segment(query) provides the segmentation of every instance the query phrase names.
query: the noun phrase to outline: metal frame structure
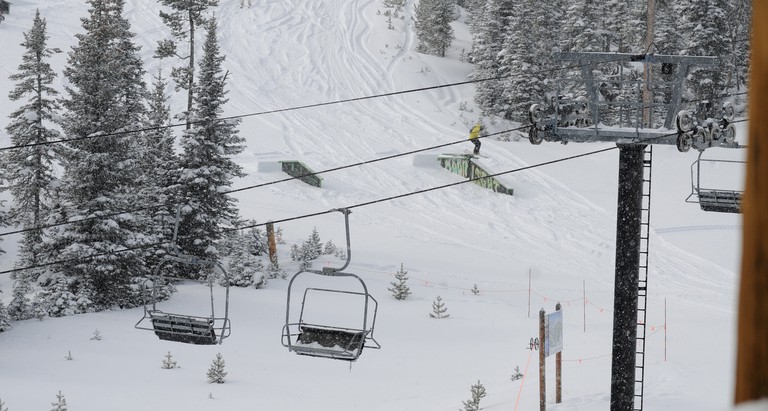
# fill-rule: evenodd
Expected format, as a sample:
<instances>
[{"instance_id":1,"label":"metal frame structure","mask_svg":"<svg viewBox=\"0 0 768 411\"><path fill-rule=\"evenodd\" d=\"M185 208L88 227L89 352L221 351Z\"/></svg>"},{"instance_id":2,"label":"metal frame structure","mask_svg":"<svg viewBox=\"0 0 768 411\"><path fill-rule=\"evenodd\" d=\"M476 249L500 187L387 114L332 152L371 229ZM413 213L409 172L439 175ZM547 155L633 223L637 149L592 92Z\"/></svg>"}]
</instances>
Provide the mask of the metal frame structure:
<instances>
[{"instance_id":1,"label":"metal frame structure","mask_svg":"<svg viewBox=\"0 0 768 411\"><path fill-rule=\"evenodd\" d=\"M640 55L617 53L560 53L559 58L563 61L576 61L581 68L584 95L573 97L564 92L563 85L574 80L559 79L557 94L548 105L533 104L529 110L529 119L532 124L529 130L529 142L539 145L542 141L573 142L610 142L620 144L661 144L676 145L682 153L693 147L701 151L712 146L739 147L734 141L735 129L732 124L735 108L728 102L714 113L709 103L700 104L695 116L692 111L682 109L683 82L692 66L713 66L717 63L714 57L677 56L648 54ZM608 80L599 82L594 79L593 66L598 63L620 63L620 71L628 63L675 65L677 69L671 81L649 79L645 80ZM645 87L650 92L669 91L668 102L651 102L618 100L612 101L608 98L605 86L610 83L625 89L634 87L639 95ZM644 124L644 111L665 113L664 121L655 127ZM604 124L600 114L609 109L618 110L620 123L612 126Z\"/></svg>"},{"instance_id":2,"label":"metal frame structure","mask_svg":"<svg viewBox=\"0 0 768 411\"><path fill-rule=\"evenodd\" d=\"M153 331L160 339L164 340L203 345L221 344L231 333L231 325L228 313L229 309L229 277L227 272L220 263L183 254L179 250L176 242L180 213L180 208L176 216L172 248L174 255L166 255L157 265L153 271L152 276L144 281L141 286L144 305L143 317L134 325L137 329ZM173 263L199 267L208 267L219 270L225 280L225 300L223 304L223 316L216 317L213 286L215 276L209 276L207 281L210 291L211 312L209 316L202 316L164 312L157 307L159 289L166 283L183 279L175 276L161 275L161 270ZM147 300L147 288L151 281L151 304ZM149 321L151 326L143 325L145 320Z\"/></svg>"},{"instance_id":3,"label":"metal frame structure","mask_svg":"<svg viewBox=\"0 0 768 411\"><path fill-rule=\"evenodd\" d=\"M338 209L344 214L345 218L347 249L347 259L344 265L339 268L325 267L321 270L312 270L308 269L300 271L293 276L289 282L287 294L286 322L283 328L281 342L288 349L300 355L304 355L350 361L356 361L366 347L376 349L382 348L373 335L378 306L377 302L369 293L366 285L360 277L354 274L343 272L351 260L351 254L349 230L349 215L351 211L347 209ZM307 297L311 293L322 293L354 295L362 296L364 300L362 323L359 328L344 327L307 323L304 319ZM334 277L348 277L358 280L361 286L362 292L309 287L304 290L298 319L292 318L291 313L291 297L295 280L300 276L306 273Z\"/></svg>"},{"instance_id":4,"label":"metal frame structure","mask_svg":"<svg viewBox=\"0 0 768 411\"><path fill-rule=\"evenodd\" d=\"M684 82L692 65L713 67L717 63L714 57L675 56L646 54L642 55L618 53L560 53L560 61L576 61L581 68L582 83L573 88L580 96L567 95L561 88L573 79L557 80L557 94L547 106L533 104L529 110L529 142L540 145L543 141L572 142L615 142L619 149L619 158L614 303L613 342L610 411L643 410L643 397L645 350L644 321L648 291L647 287L648 225L650 214L650 158L646 158L646 148L653 144L675 145L682 153L693 147L700 151L714 146L735 147L735 129L731 123L734 114L732 105L724 105L714 113L710 103L701 104L693 111L681 109ZM619 78L596 81L594 75L595 64L617 63ZM643 80L624 80L620 73L631 64L644 65ZM674 77L673 81L653 80L653 71L647 68L654 64L662 64L661 72ZM602 120L609 118L618 119L618 124L606 125ZM653 113L664 115L664 120L654 123Z\"/></svg>"}]
</instances>

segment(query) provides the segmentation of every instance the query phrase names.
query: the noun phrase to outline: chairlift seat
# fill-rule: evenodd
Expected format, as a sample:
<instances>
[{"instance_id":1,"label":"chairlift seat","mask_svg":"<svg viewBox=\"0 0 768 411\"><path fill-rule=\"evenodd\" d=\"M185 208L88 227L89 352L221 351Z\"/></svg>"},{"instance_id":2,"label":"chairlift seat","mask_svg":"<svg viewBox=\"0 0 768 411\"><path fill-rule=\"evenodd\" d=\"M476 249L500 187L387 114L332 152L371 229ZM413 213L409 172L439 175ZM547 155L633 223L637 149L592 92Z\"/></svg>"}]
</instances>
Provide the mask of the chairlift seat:
<instances>
[{"instance_id":1,"label":"chairlift seat","mask_svg":"<svg viewBox=\"0 0 768 411\"><path fill-rule=\"evenodd\" d=\"M352 350L362 345L365 335L363 331L314 326L302 325L300 334L298 336L297 341L302 344L311 344L316 343L324 347L329 348L340 347L346 350Z\"/></svg>"},{"instance_id":2,"label":"chairlift seat","mask_svg":"<svg viewBox=\"0 0 768 411\"><path fill-rule=\"evenodd\" d=\"M698 195L700 207L704 211L739 213L741 212L742 196L742 192L723 190L699 190Z\"/></svg>"},{"instance_id":3,"label":"chairlift seat","mask_svg":"<svg viewBox=\"0 0 768 411\"><path fill-rule=\"evenodd\" d=\"M150 313L152 324L156 335L163 340L203 345L211 345L216 344L217 339L214 329L214 321L213 319L162 313Z\"/></svg>"}]
</instances>

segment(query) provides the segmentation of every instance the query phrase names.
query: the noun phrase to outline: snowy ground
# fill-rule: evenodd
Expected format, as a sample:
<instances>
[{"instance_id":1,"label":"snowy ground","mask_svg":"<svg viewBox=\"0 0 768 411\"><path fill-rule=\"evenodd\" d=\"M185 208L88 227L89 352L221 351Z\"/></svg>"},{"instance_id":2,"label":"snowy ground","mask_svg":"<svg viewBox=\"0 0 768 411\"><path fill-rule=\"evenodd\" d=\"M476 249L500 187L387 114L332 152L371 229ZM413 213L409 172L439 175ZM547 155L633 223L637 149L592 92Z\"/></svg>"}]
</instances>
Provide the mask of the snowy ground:
<instances>
[{"instance_id":1,"label":"snowy ground","mask_svg":"<svg viewBox=\"0 0 768 411\"><path fill-rule=\"evenodd\" d=\"M72 410L236 410L253 408L279 410L457 410L470 396L470 386L480 380L489 394L480 404L486 410L536 409L538 402L536 355L525 348L537 332L536 312L542 307L551 312L558 300L565 306L563 404L554 406L553 381L549 380L548 400L556 410L606 410L609 404L618 150L505 176L515 190L515 196L498 195L471 184L354 208L351 215L352 259L348 271L360 275L379 304L375 334L382 350L366 350L356 363L296 356L280 345L288 281L274 280L264 290L232 289L231 302L232 336L220 346L192 346L158 340L152 333L133 329L142 309L15 323L12 330L0 335L0 398L11 411L48 408L60 389ZM472 68L457 57L471 46L465 26L456 24L457 39L447 59L417 54L411 24L412 0L389 31L381 0L255 0L250 9L228 0L216 9L231 89L227 115L238 115L463 81ZM654 410L728 410L733 389L736 284L740 261L740 216L705 213L684 201L690 191L690 165L697 157L671 147L654 148L646 390L646 408ZM244 118L240 128L249 148L236 159L250 175L235 183L238 188L286 178L268 166L277 161L295 159L321 170L464 139L478 113L458 110L461 103L472 105L472 85ZM264 223L344 207L462 180L430 162L428 157L472 148L469 143L325 174L322 190L293 181L238 193L242 215ZM13 84L7 78L20 64L22 33L30 28L36 6L48 21L50 45L68 52L87 10L82 2L17 0L0 29L4 45L0 67L0 95L7 95ZM482 148L496 169L509 170L612 146L485 141ZM155 43L169 32L160 21L156 2L126 0L126 10L151 74L159 64L150 58ZM333 213L280 224L288 243L301 243L316 226L322 239L345 244L342 214ZM209 303L204 286L182 286L169 304L169 311L197 310ZM402 262L409 274L412 297L396 302L387 290ZM208 384L204 375L217 352L222 352L228 373L226 384ZM430 319L431 304L439 294L452 316L440 320ZM13 267L13 238L4 239L0 270ZM162 358L170 351L181 368L162 370ZM711 156L742 157L741 151L713 150ZM5 119L16 106L2 99L0 117ZM67 60L62 53L51 62L59 73ZM3 275L0 284L6 298L13 282ZM281 262L289 273L296 272L285 251ZM527 377L510 381L516 365ZM741 185L740 176L724 171L733 184ZM10 143L0 128L0 147ZM103 339L91 340L96 329ZM469 292L475 283L482 293Z\"/></svg>"}]
</instances>

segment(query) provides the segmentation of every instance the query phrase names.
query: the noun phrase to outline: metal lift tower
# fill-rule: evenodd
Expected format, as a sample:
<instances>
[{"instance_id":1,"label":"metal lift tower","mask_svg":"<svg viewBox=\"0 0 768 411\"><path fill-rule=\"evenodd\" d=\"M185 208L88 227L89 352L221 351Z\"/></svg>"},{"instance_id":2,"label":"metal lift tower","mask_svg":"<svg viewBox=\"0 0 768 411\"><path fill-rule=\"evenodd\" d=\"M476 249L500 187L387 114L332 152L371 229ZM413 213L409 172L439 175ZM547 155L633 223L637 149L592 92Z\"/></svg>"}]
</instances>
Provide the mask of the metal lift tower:
<instances>
[{"instance_id":1,"label":"metal lift tower","mask_svg":"<svg viewBox=\"0 0 768 411\"><path fill-rule=\"evenodd\" d=\"M561 62L576 62L581 70L581 79L557 79L557 95L546 105L531 105L529 115L532 125L529 131L529 142L539 145L542 141L575 142L612 142L617 144L619 153L617 222L611 396L611 411L642 410L645 355L645 314L647 303L647 284L652 144L675 145L683 153L692 147L700 151L716 146L735 147L734 108L730 103L714 108L710 102L702 101L692 107L683 107L682 99L684 82L692 66L713 67L717 61L713 57L675 56L670 55L606 53L560 53ZM637 73L636 79L627 79L624 73Z\"/></svg>"}]
</instances>

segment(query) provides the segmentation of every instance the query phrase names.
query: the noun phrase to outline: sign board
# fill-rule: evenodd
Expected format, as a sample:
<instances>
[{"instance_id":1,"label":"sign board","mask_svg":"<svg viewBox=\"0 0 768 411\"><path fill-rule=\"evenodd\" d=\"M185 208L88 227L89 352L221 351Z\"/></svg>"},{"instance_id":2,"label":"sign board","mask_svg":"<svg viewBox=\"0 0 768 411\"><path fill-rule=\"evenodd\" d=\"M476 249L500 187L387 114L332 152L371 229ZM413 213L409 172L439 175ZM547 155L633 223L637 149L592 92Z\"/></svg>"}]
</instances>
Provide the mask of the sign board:
<instances>
[{"instance_id":1,"label":"sign board","mask_svg":"<svg viewBox=\"0 0 768 411\"><path fill-rule=\"evenodd\" d=\"M563 321L562 310L559 310L545 316L545 330L544 349L545 357L563 351L563 336L562 327Z\"/></svg>"}]
</instances>

